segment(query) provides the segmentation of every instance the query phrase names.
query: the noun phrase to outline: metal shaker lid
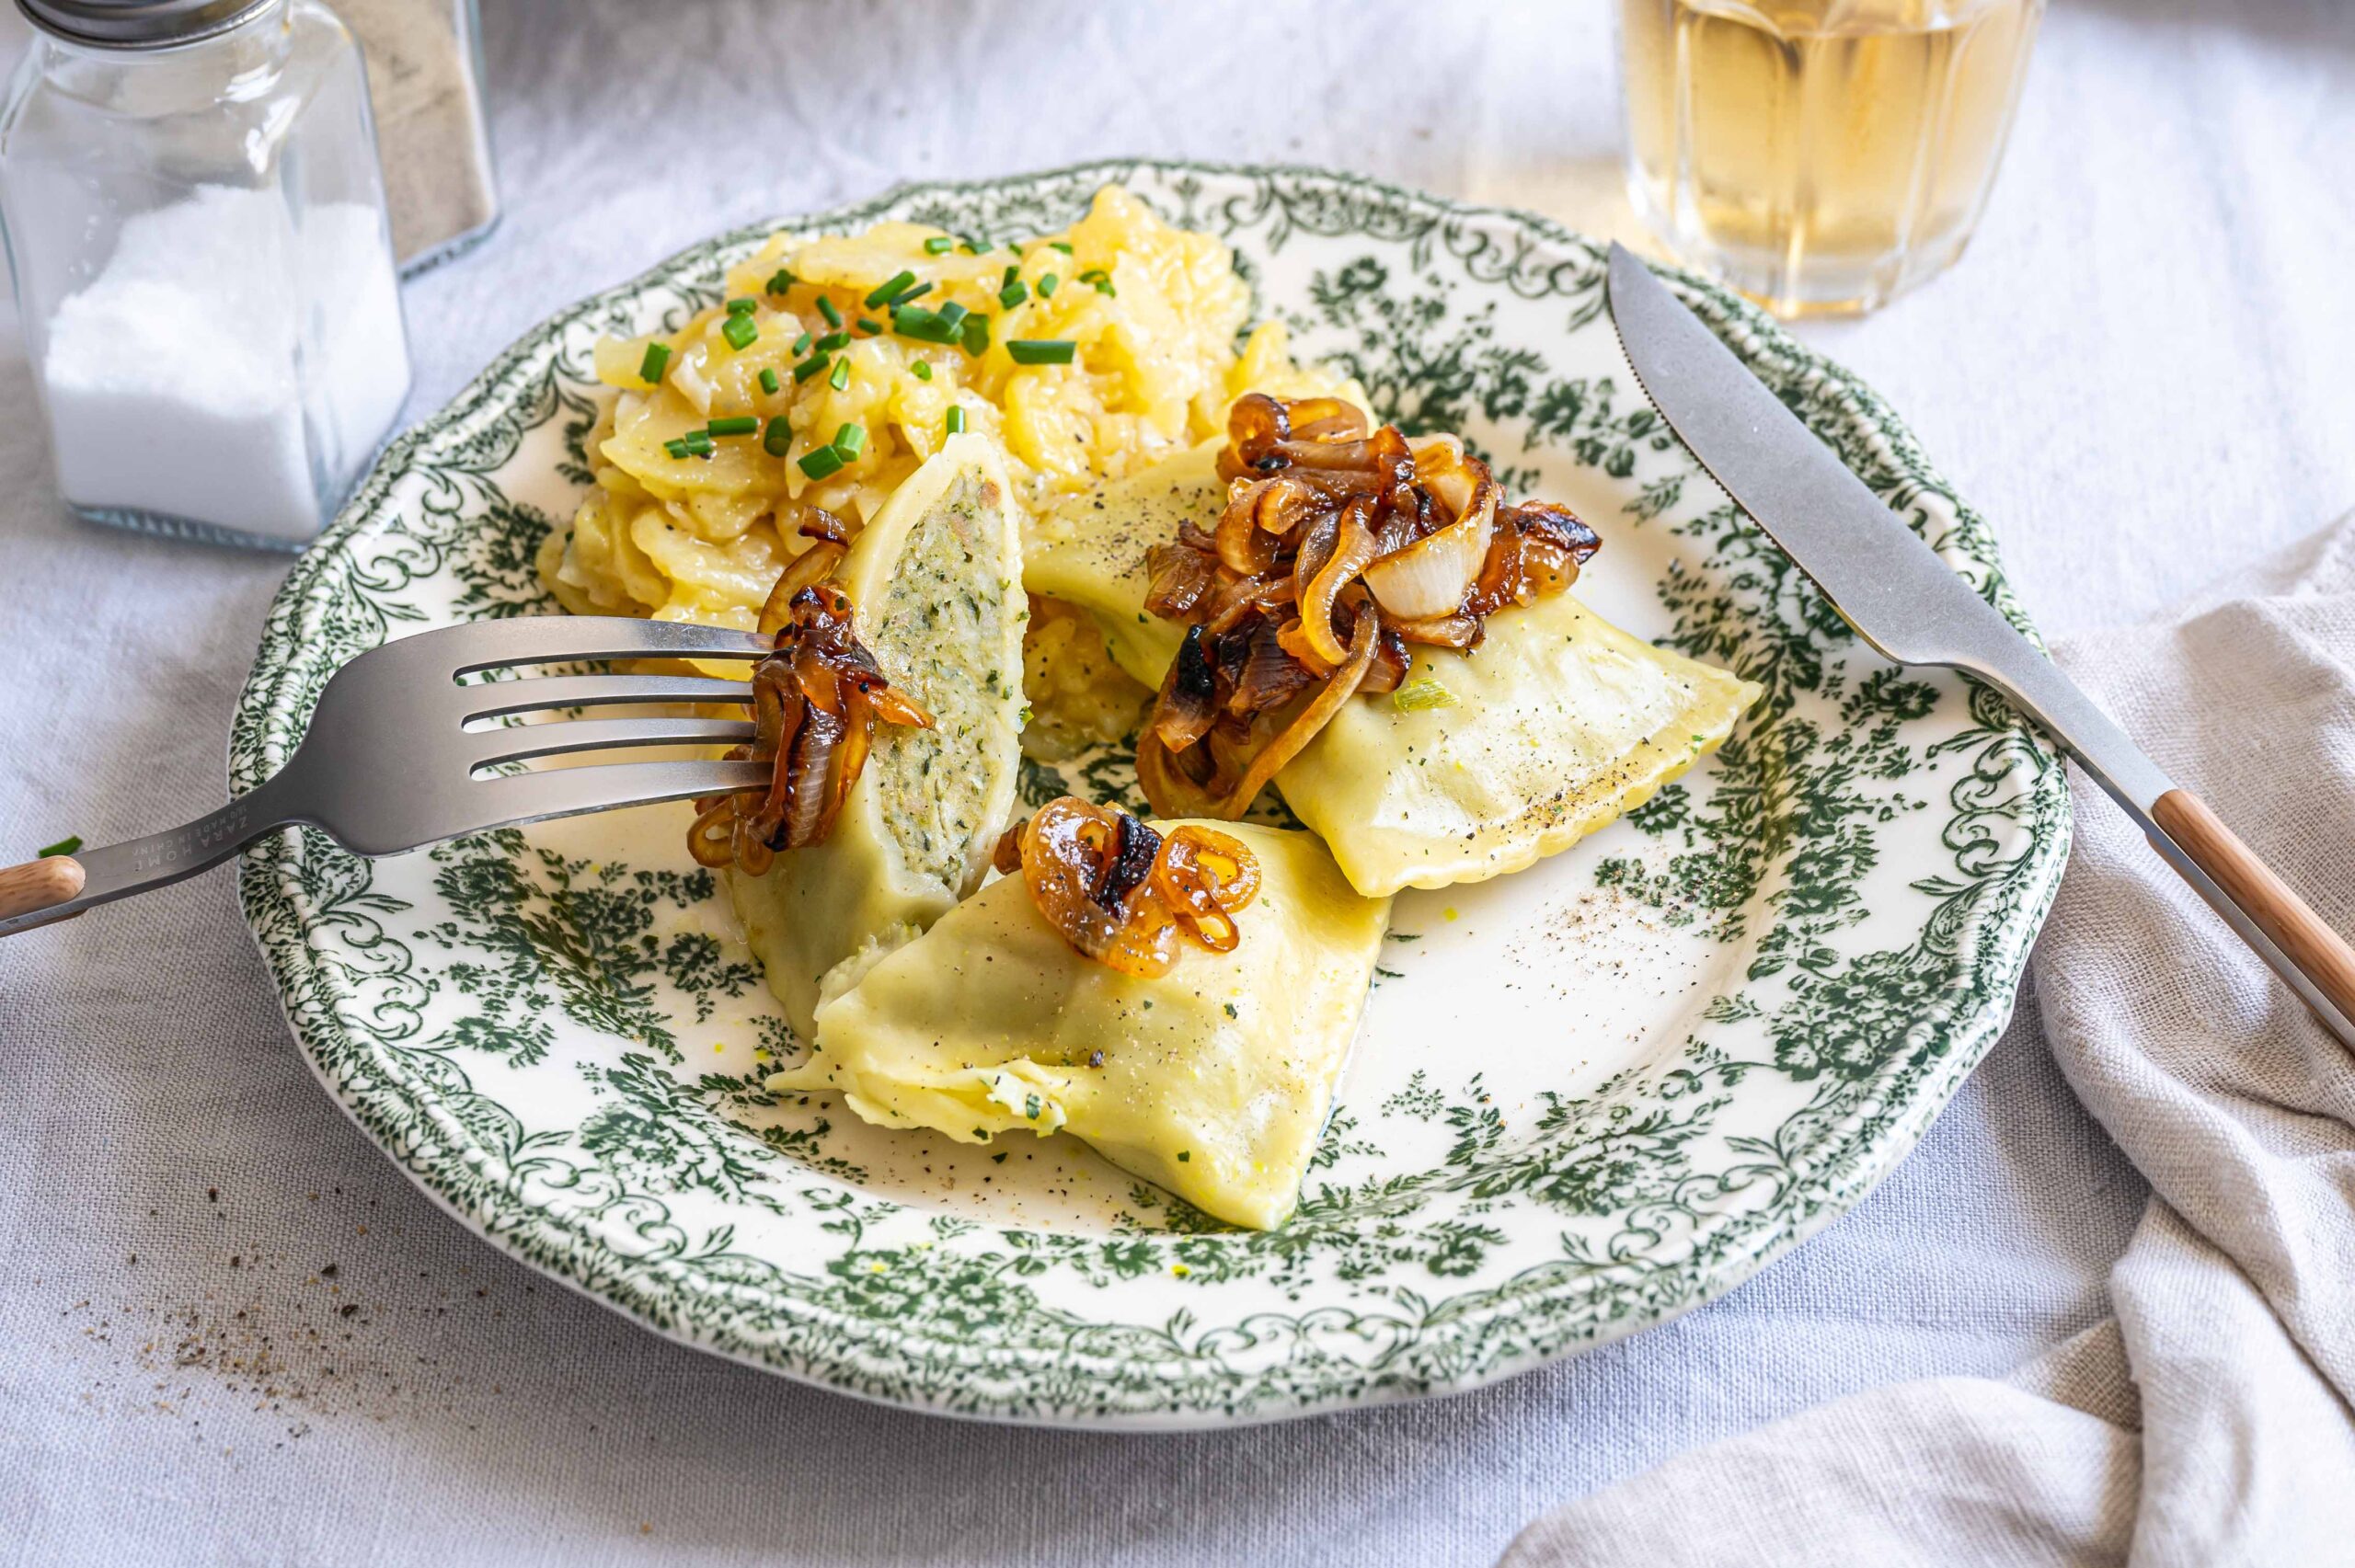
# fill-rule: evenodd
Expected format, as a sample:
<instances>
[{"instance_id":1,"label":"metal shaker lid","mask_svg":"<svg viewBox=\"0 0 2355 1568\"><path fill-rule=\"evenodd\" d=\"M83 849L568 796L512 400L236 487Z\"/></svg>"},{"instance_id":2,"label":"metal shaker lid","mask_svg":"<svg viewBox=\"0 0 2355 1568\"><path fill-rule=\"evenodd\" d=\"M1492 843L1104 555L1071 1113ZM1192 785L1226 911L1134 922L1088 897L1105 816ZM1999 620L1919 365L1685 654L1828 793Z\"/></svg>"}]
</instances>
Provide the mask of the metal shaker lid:
<instances>
[{"instance_id":1,"label":"metal shaker lid","mask_svg":"<svg viewBox=\"0 0 2355 1568\"><path fill-rule=\"evenodd\" d=\"M132 50L167 47L190 42L223 32L272 4L274 0L16 0L19 10L36 26L64 40L87 46Z\"/></svg>"}]
</instances>

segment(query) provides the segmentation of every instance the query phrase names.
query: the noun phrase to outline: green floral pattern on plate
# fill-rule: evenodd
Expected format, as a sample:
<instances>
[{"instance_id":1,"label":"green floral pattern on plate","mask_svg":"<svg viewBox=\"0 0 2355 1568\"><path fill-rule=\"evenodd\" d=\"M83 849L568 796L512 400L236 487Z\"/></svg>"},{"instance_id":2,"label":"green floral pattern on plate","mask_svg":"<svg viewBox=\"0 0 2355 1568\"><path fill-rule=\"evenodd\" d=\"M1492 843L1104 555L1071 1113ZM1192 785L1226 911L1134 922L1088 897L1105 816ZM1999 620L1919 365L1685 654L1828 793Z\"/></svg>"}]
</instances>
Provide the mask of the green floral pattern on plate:
<instances>
[{"instance_id":1,"label":"green floral pattern on plate","mask_svg":"<svg viewBox=\"0 0 2355 1568\"><path fill-rule=\"evenodd\" d=\"M297 1037L328 1090L419 1185L495 1243L665 1334L849 1392L967 1416L1162 1427L1261 1419L1464 1388L1636 1331L1723 1292L1853 1204L1909 1149L2000 1030L2066 853L2069 807L2060 764L1990 693L1947 673L1897 671L1871 654L1694 466L1635 390L1604 314L1598 247L1548 223L1317 171L1117 163L976 185L909 187L860 207L723 235L559 315L506 352L457 400L394 443L328 535L299 562L274 606L232 739L233 786L247 790L288 756L330 670L388 636L469 617L552 612L531 571L534 549L587 481L580 444L597 409L590 347L717 300L723 269L775 226L839 231L897 216L1000 239L1061 227L1104 182L1124 181L1173 221L1222 234L1300 352L1346 365L1409 429L1462 428L1518 489L1570 500L1607 540L1579 591L1623 624L1762 681L1768 696L1716 758L1614 828L1520 877L1400 898L1357 1056L1292 1222L1265 1235L1232 1231L1057 1139L976 1150L869 1128L823 1100L765 1093L764 1070L802 1048L776 1018L711 881L681 851L678 807L498 833L370 864L306 830L248 853L242 897ZM2018 622L1990 538L1877 396L1721 290L1673 272L1670 282L1952 567ZM1133 789L1121 759L1103 755L1067 771L1098 796Z\"/></svg>"}]
</instances>

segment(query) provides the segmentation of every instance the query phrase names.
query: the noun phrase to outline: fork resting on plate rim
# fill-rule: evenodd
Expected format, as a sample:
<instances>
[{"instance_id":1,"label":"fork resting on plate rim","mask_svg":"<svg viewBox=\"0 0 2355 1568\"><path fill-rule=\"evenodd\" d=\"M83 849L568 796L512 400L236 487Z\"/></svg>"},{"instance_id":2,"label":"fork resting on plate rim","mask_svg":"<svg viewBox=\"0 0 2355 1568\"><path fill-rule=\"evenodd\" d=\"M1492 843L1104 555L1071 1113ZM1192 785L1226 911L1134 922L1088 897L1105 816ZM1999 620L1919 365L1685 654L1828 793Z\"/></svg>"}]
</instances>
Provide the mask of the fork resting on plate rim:
<instances>
[{"instance_id":1,"label":"fork resting on plate rim","mask_svg":"<svg viewBox=\"0 0 2355 1568\"><path fill-rule=\"evenodd\" d=\"M338 670L322 692L302 744L273 776L224 807L175 830L0 869L0 936L69 918L92 906L183 879L218 864L264 834L293 824L316 826L357 854L383 856L473 832L609 808L768 787L772 766L752 761L630 760L517 772L531 761L624 748L732 746L753 738L752 718L685 716L579 717L514 726L488 723L512 715L631 704L750 704L751 681L689 675L543 673L462 683L466 676L605 659L757 659L773 650L772 639L752 633L645 619L557 615L491 620L419 633L364 652Z\"/></svg>"}]
</instances>

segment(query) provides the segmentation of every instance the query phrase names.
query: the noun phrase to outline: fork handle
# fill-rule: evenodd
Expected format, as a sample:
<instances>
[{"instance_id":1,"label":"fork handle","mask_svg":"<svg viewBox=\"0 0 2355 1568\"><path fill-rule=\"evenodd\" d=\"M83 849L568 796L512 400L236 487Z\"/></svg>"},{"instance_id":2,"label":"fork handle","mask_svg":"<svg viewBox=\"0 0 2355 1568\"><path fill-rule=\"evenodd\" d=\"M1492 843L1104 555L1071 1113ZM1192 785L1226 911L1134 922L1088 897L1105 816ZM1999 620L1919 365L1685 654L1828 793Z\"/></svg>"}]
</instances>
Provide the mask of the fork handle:
<instances>
[{"instance_id":1,"label":"fork handle","mask_svg":"<svg viewBox=\"0 0 2355 1568\"><path fill-rule=\"evenodd\" d=\"M180 828L69 856L52 856L0 870L0 938L71 918L92 906L181 880L220 864L265 833L302 818L287 809L286 769L254 790Z\"/></svg>"},{"instance_id":2,"label":"fork handle","mask_svg":"<svg viewBox=\"0 0 2355 1568\"><path fill-rule=\"evenodd\" d=\"M2342 1020L2355 1019L2355 952L2308 904L2217 817L2202 799L2178 787L2161 795L2152 806L2150 815L2174 844L2234 906L2218 905L2198 879L2190 879L2195 889L2230 921L2235 910L2258 929Z\"/></svg>"}]
</instances>

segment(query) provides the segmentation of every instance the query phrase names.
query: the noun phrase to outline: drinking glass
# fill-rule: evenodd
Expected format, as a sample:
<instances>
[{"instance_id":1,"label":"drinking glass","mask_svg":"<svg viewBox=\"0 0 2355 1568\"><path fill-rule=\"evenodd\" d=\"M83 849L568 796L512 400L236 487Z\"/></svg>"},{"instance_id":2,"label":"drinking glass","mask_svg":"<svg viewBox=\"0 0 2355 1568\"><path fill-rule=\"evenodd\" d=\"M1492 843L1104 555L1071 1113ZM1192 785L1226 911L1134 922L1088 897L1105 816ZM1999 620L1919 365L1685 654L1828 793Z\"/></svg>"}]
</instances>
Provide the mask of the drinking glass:
<instances>
[{"instance_id":1,"label":"drinking glass","mask_svg":"<svg viewBox=\"0 0 2355 1568\"><path fill-rule=\"evenodd\" d=\"M1621 29L1631 200L1654 232L1682 259L1713 272L1783 316L1867 311L1944 269L1959 257L1982 211L2006 139L2044 0L1622 0Z\"/></svg>"}]
</instances>

